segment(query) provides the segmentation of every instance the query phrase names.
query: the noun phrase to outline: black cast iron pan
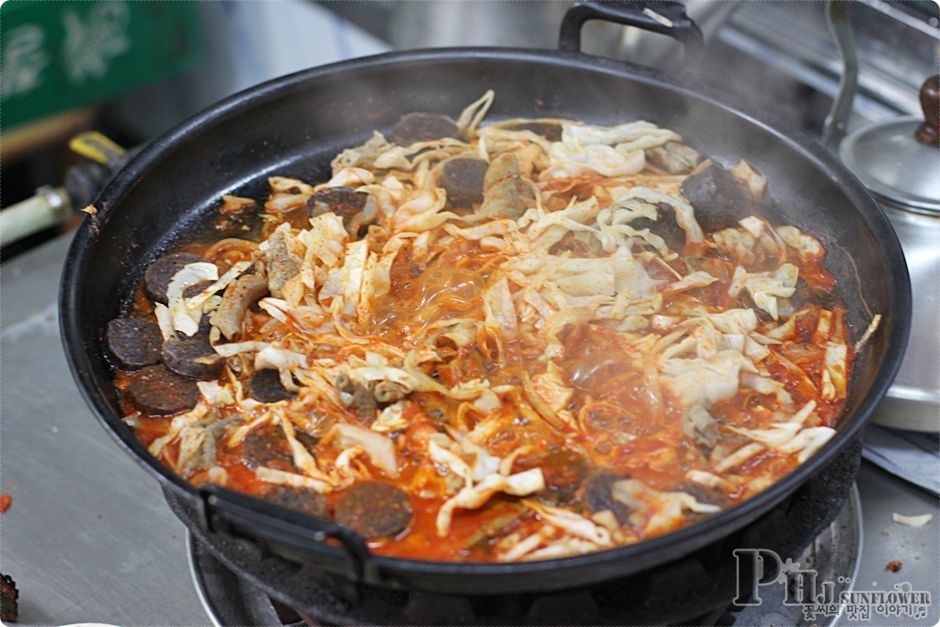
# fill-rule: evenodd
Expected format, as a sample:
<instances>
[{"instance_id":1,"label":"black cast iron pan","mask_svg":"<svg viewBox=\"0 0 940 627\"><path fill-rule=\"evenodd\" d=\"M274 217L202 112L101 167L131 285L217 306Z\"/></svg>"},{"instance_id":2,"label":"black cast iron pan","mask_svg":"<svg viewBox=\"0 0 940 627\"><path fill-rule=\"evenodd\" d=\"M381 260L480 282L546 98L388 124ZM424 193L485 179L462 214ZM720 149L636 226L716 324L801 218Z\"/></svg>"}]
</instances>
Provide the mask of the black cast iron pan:
<instances>
[{"instance_id":1,"label":"black cast iron pan","mask_svg":"<svg viewBox=\"0 0 940 627\"><path fill-rule=\"evenodd\" d=\"M601 18L661 31L686 42L696 58L701 36L677 3L607 2L578 5L566 14L559 51L488 48L441 49L392 53L311 69L265 83L224 100L151 143L109 182L96 201L97 215L87 218L74 237L62 279L60 320L67 356L80 390L109 433L171 492L200 510L199 524L212 532L241 536L280 554L375 584L448 593L482 594L548 590L592 583L640 571L676 558L735 531L774 506L825 465L856 433L893 380L906 345L911 309L909 280L902 252L890 224L857 180L818 143L726 103L720 96L685 79L668 79L647 69L579 53L578 30L586 19ZM850 307L850 324L858 336L876 312L883 315L882 326L856 361L844 415L837 434L817 455L763 493L704 522L631 546L557 560L506 564L439 563L371 555L360 537L341 527L213 486L196 490L152 457L122 422L99 337L107 321L124 312L147 264L200 230L223 193L261 197L267 175L278 174L315 181L329 175L329 160L342 148L362 142L375 129L388 129L404 112L420 111L456 113L491 87L497 94L489 118L562 116L606 125L641 118L678 131L698 150L730 165L744 157L766 176L783 219L819 237L828 251L826 263L839 280L839 297ZM642 11L649 5L669 20L671 27Z\"/></svg>"}]
</instances>

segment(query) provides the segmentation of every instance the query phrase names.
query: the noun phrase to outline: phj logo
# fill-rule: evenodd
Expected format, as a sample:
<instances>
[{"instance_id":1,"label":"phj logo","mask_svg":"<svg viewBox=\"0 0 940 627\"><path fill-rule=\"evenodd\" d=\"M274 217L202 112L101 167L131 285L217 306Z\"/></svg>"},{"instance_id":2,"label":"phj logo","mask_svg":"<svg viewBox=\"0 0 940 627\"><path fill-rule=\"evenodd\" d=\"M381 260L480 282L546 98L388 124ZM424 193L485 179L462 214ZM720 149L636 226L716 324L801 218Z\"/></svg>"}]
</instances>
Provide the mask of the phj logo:
<instances>
[{"instance_id":1,"label":"phj logo","mask_svg":"<svg viewBox=\"0 0 940 627\"><path fill-rule=\"evenodd\" d=\"M895 584L891 590L842 590L836 595L836 581L821 581L817 570L800 568L800 564L790 559L783 561L776 552L767 549L748 548L734 550L737 570L737 591L733 604L741 607L762 605L761 589L773 585L785 585L784 606L801 606L805 619L811 622L817 615L836 616L843 610L851 620L870 620L872 615L889 616L907 616L913 619L926 619L931 601L930 591L914 591L909 582ZM838 584L849 584L848 578L840 578Z\"/></svg>"}]
</instances>

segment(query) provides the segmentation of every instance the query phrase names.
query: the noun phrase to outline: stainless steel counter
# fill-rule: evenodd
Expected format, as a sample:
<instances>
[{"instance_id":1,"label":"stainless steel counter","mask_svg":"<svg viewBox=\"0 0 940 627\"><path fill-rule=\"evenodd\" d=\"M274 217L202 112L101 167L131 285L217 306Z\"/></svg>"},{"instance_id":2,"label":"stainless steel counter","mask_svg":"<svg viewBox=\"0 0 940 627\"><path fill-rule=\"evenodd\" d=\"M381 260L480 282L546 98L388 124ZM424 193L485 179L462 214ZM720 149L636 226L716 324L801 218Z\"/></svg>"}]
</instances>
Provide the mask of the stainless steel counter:
<instances>
[{"instance_id":1,"label":"stainless steel counter","mask_svg":"<svg viewBox=\"0 0 940 627\"><path fill-rule=\"evenodd\" d=\"M67 368L59 337L56 309L58 281L69 238L65 235L2 266L0 276L0 490L13 496L12 508L0 518L0 571L14 577L20 591L20 624L54 624L96 622L126 625L208 625L187 568L184 528L169 511L155 481L119 449L86 408ZM940 586L937 575L940 558L940 523L937 499L865 464L859 480L863 511L864 545L857 581L858 590L890 590L895 583L910 582L914 590L930 590L933 600L929 617L915 622L903 616L858 623L880 625L935 625L940 617ZM892 511L910 515L934 512L935 519L925 528L914 529L891 522ZM886 563L901 560L903 567L897 574L885 570Z\"/></svg>"},{"instance_id":2,"label":"stainless steel counter","mask_svg":"<svg viewBox=\"0 0 940 627\"><path fill-rule=\"evenodd\" d=\"M85 405L70 375L60 341L56 308L59 276L70 237L64 236L9 263L0 268L0 490L13 496L12 506L0 519L0 571L13 577L20 592L20 624L48 624L96 622L124 625L201 625L208 620L199 603L187 568L184 527L169 510L155 481L117 447Z\"/></svg>"}]
</instances>

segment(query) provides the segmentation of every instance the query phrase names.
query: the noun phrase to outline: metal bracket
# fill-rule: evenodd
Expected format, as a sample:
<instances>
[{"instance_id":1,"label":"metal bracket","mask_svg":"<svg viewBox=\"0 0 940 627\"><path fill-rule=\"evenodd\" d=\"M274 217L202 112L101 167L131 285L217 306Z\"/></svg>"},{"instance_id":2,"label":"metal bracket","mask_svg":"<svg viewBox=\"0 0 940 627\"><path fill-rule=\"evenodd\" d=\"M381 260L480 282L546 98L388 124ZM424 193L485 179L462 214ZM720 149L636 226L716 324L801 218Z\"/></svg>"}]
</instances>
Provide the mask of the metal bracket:
<instances>
[{"instance_id":1,"label":"metal bracket","mask_svg":"<svg viewBox=\"0 0 940 627\"><path fill-rule=\"evenodd\" d=\"M836 43L843 65L843 70L838 93L826 119L822 136L822 144L833 153L838 154L839 147L846 134L855 94L858 84L858 61L853 29L847 11L851 3L840 0L828 0L826 8L827 23Z\"/></svg>"}]
</instances>

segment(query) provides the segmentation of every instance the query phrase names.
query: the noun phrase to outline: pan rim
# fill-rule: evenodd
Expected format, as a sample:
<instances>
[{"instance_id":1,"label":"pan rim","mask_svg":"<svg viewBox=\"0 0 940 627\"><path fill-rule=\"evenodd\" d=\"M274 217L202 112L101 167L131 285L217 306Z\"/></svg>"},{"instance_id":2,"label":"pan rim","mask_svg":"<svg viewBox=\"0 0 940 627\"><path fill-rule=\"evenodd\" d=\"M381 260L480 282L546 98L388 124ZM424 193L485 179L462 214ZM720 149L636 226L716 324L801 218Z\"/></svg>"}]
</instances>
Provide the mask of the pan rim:
<instances>
[{"instance_id":1,"label":"pan rim","mask_svg":"<svg viewBox=\"0 0 940 627\"><path fill-rule=\"evenodd\" d=\"M537 63L549 67L568 68L652 84L719 109L743 122L769 132L810 160L821 173L843 180L841 187L867 228L878 236L879 252L891 269L889 290L894 294L892 317L884 322L883 332L889 333L889 343L875 376L855 411L844 415L835 436L816 454L762 492L706 520L637 543L576 556L529 562L445 562L372 554L372 559L381 572L390 573L406 569L409 575L510 575L533 574L631 559L644 562L670 545L688 545L679 553L683 556L712 541L714 531L726 527L728 536L774 506L819 471L858 433L890 386L900 366L910 331L911 295L907 268L897 237L886 216L855 176L834 156L813 139L767 115L732 102L713 89L696 83L688 77L666 77L648 68L579 53L499 47L478 48L442 48L385 53L303 70L256 85L226 98L186 120L148 144L109 182L95 201L100 215L86 217L73 238L60 284L60 330L69 366L80 392L106 431L151 475L192 504L201 500L199 490L175 475L136 440L129 441L119 429L120 420L96 383L89 355L83 345L78 306L89 253L98 239L97 226L105 223L113 207L161 155L193 131L243 111L268 98L286 95L311 81L331 75L409 63L482 61ZM318 549L340 552L336 548L321 544ZM710 538L696 544L696 536ZM658 562L672 561L679 554Z\"/></svg>"}]
</instances>

